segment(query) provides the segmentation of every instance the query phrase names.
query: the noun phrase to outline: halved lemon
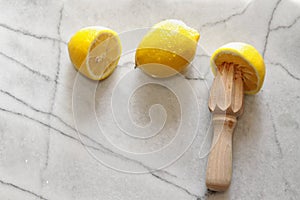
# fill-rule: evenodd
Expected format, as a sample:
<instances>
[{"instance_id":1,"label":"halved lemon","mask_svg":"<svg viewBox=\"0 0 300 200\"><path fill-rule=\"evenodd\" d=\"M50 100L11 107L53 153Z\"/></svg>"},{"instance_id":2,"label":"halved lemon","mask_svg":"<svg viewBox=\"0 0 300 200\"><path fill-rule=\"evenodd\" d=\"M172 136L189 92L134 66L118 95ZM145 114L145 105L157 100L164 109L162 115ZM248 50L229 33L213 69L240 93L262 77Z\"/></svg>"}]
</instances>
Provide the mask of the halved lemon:
<instances>
[{"instance_id":1,"label":"halved lemon","mask_svg":"<svg viewBox=\"0 0 300 200\"><path fill-rule=\"evenodd\" d=\"M197 43L200 37L200 35L197 30L189 27L186 24L179 20L170 19L161 22L153 26L149 31L143 38L138 47L136 51L135 60L136 66L141 68L145 72L149 75L156 77L166 77L171 76L175 74L184 70L194 58L197 46Z\"/></svg>"},{"instance_id":2,"label":"halved lemon","mask_svg":"<svg viewBox=\"0 0 300 200\"><path fill-rule=\"evenodd\" d=\"M256 94L261 88L263 84L265 75L265 66L264 61L262 57L258 51L252 46L248 44L239 42L232 42L234 43L229 43L219 48L215 51L211 57L211 65L214 75L216 75L216 71L221 68L224 63L234 63L236 67L242 74L242 79L244 83L244 93L249 94Z\"/></svg>"},{"instance_id":3,"label":"halved lemon","mask_svg":"<svg viewBox=\"0 0 300 200\"><path fill-rule=\"evenodd\" d=\"M106 78L113 72L117 65L120 58L122 48L120 40L118 34L114 31L108 28L103 27L99 26L93 26L81 29L73 35L68 44L68 48L70 59L76 69L81 73L87 77L93 80L101 80Z\"/></svg>"}]
</instances>

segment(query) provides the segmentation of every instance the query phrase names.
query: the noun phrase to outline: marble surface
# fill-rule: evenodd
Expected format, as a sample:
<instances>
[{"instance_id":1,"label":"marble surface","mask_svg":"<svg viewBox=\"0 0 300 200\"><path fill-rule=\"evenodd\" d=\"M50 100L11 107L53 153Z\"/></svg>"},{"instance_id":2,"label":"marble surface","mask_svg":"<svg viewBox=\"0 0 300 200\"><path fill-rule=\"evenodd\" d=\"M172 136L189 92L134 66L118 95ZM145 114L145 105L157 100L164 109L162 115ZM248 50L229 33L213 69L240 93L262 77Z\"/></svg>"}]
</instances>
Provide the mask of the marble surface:
<instances>
[{"instance_id":1,"label":"marble surface","mask_svg":"<svg viewBox=\"0 0 300 200\"><path fill-rule=\"evenodd\" d=\"M300 114L300 67L300 2L296 0L273 0L261 1L257 0L225 1L191 0L181 1L177 0L85 1L39 1L35 0L15 1L7 1L1 0L0 17L0 200L12 199L33 200L75 199L90 200L96 199L131 200L145 199L149 200L168 199L189 200L214 199L300 199L300 137L299 132ZM151 26L163 19L180 19L201 33L197 55L193 64L181 79L172 79L176 85L188 84L192 94L181 104L176 93L158 84L152 83L142 86L133 93L127 104L120 100L115 102L110 99L120 91L127 95L137 84L147 80L141 71L134 69L133 51L122 56L119 66L112 76L99 84L78 76L69 61L67 49L67 42L73 33L85 26L98 25L110 27L120 33L123 38L122 42L126 43L126 33L137 33L136 29ZM206 154L211 140L210 114L207 108L208 89L213 79L208 63L209 55L220 46L231 41L240 41L249 43L256 47L263 55L266 63L267 71L264 85L259 94L245 97L245 113L241 118L235 131L233 147L233 178L229 190L223 193L213 193L206 190L205 183ZM157 136L144 139L136 138L125 134L131 133L137 136L151 123L156 127L161 121L156 119L166 120ZM130 115L123 114L112 116L114 112L122 111L123 107L128 108ZM117 109L112 111L112 104Z\"/></svg>"}]
</instances>

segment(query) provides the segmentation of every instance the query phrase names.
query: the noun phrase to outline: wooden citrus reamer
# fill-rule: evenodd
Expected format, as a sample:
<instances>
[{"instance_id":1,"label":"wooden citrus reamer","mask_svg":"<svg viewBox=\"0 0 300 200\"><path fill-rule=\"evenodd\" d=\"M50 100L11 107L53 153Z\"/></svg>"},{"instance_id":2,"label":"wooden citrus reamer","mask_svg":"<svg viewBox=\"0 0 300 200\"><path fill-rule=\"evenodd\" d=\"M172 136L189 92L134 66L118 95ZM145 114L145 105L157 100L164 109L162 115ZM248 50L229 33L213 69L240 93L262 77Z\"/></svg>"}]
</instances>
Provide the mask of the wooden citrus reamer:
<instances>
[{"instance_id":1,"label":"wooden citrus reamer","mask_svg":"<svg viewBox=\"0 0 300 200\"><path fill-rule=\"evenodd\" d=\"M212 68L215 76L210 92L210 97L208 106L212 114L214 133L212 144L207 166L206 183L208 189L216 191L225 191L229 186L231 182L232 170L232 144L233 132L237 122L238 117L243 113L244 97L244 93L251 94L255 94L260 90L264 80L265 70L265 65L263 59L257 50L252 46L245 43L233 42L225 45L216 50L211 59Z\"/></svg>"},{"instance_id":2,"label":"wooden citrus reamer","mask_svg":"<svg viewBox=\"0 0 300 200\"><path fill-rule=\"evenodd\" d=\"M209 157L206 178L206 184L209 189L216 191L225 191L229 186L231 181L232 171L232 140L233 132L237 122L237 117L242 114L243 110L244 89L243 88L242 73L236 69L234 63L223 63L218 69L217 73L210 91L209 108L213 115L213 119L214 135L211 150Z\"/></svg>"}]
</instances>

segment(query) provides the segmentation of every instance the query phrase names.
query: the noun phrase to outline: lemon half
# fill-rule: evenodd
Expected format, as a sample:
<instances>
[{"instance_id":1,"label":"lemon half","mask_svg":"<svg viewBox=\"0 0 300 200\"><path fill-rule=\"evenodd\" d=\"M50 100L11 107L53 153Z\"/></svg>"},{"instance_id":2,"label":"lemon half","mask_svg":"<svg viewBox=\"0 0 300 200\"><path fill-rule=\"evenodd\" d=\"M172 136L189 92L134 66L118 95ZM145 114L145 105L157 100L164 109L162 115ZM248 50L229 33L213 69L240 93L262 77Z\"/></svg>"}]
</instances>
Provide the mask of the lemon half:
<instances>
[{"instance_id":1,"label":"lemon half","mask_svg":"<svg viewBox=\"0 0 300 200\"><path fill-rule=\"evenodd\" d=\"M234 43L229 43L219 48L215 51L211 57L211 65L214 75L216 75L216 71L221 67L224 62L230 63L234 63L235 65L242 74L242 78L244 83L244 93L249 94L256 94L261 88L263 84L265 75L265 66L264 61L262 57L258 51L252 46L248 44L239 42L232 42Z\"/></svg>"},{"instance_id":2,"label":"lemon half","mask_svg":"<svg viewBox=\"0 0 300 200\"><path fill-rule=\"evenodd\" d=\"M165 20L153 26L149 31L143 38L138 47L136 51L135 60L136 66L141 68L145 72L150 75L156 77L167 77L175 74L184 70L194 58L197 46L197 43L200 37L200 35L196 30L189 27L181 21L177 20Z\"/></svg>"},{"instance_id":3,"label":"lemon half","mask_svg":"<svg viewBox=\"0 0 300 200\"><path fill-rule=\"evenodd\" d=\"M106 78L113 72L117 65L120 58L122 48L120 40L118 34L114 31L108 28L103 27L99 26L93 26L81 29L73 35L68 44L68 48L70 59L76 69L81 73L87 77L93 80L101 80Z\"/></svg>"}]
</instances>

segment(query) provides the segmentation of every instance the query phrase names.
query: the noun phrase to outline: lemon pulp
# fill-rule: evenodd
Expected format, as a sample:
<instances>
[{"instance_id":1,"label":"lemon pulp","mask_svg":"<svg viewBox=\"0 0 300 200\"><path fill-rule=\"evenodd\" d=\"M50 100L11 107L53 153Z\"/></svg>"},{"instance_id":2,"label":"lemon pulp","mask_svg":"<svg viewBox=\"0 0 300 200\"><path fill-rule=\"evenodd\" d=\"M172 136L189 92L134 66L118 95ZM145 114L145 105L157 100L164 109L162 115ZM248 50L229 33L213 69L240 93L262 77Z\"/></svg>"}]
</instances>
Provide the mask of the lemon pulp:
<instances>
[{"instance_id":1,"label":"lemon pulp","mask_svg":"<svg viewBox=\"0 0 300 200\"><path fill-rule=\"evenodd\" d=\"M220 69L224 63L233 63L236 68L242 75L242 79L244 83L244 92L247 94L256 94L261 88L263 84L265 75L265 65L262 57L256 49L252 46L248 44L235 42L236 43L229 43L221 47L214 52L211 58L211 65L213 73L216 74L216 71Z\"/></svg>"},{"instance_id":2,"label":"lemon pulp","mask_svg":"<svg viewBox=\"0 0 300 200\"><path fill-rule=\"evenodd\" d=\"M76 69L81 73L87 77L94 80L101 80L106 78L113 72L117 65L121 54L121 43L117 33L110 29L103 27L88 27L83 29L82 29L73 35L68 44L68 47L70 59Z\"/></svg>"}]
</instances>

